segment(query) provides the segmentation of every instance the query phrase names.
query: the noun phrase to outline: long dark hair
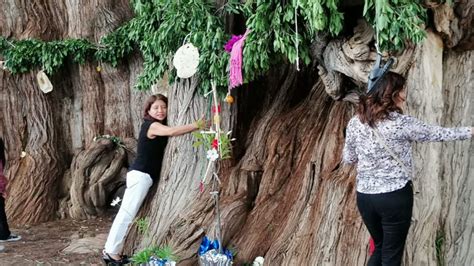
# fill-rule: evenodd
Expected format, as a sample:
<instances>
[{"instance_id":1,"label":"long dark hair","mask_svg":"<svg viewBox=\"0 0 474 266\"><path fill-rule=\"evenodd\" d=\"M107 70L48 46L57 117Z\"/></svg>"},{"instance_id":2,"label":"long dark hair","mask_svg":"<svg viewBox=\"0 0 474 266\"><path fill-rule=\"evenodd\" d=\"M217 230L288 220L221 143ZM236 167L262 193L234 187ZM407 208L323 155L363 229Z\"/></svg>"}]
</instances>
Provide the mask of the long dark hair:
<instances>
[{"instance_id":1,"label":"long dark hair","mask_svg":"<svg viewBox=\"0 0 474 266\"><path fill-rule=\"evenodd\" d=\"M2 138L0 138L0 161L5 168L6 161L5 152L5 147L4 142Z\"/></svg>"},{"instance_id":2,"label":"long dark hair","mask_svg":"<svg viewBox=\"0 0 474 266\"><path fill-rule=\"evenodd\" d=\"M168 101L167 97L162 94L154 94L156 95L152 95L145 101L143 114L143 118L147 120L157 121L157 120L150 116L148 113L153 103L158 100L162 100L168 107ZM166 120L160 122L165 125L167 124L167 118L164 119Z\"/></svg>"},{"instance_id":3,"label":"long dark hair","mask_svg":"<svg viewBox=\"0 0 474 266\"><path fill-rule=\"evenodd\" d=\"M374 127L377 122L388 118L390 112L394 112L403 113L401 108L397 106L397 98L399 97L399 93L403 90L405 82L404 77L396 73L389 72L380 79L372 90L368 94L360 96L360 100L357 109L357 113L361 122L367 124L371 127Z\"/></svg>"}]
</instances>

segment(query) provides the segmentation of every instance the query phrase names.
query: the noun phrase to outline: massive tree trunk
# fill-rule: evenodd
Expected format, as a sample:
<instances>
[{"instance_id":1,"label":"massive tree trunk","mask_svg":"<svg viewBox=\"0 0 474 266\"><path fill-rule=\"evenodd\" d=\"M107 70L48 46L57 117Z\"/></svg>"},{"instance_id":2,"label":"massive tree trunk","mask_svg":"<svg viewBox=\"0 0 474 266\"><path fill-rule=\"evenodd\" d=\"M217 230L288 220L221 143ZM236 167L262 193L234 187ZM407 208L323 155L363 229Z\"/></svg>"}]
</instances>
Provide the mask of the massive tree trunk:
<instances>
[{"instance_id":1,"label":"massive tree trunk","mask_svg":"<svg viewBox=\"0 0 474 266\"><path fill-rule=\"evenodd\" d=\"M360 84L365 81L370 64L362 60L359 69L349 64L341 68L341 62L350 58L336 55L341 49L325 50L324 84L303 74L298 75L289 67L273 71L262 81L237 89L237 107L231 107L230 116L236 119L231 124L237 137L234 160L221 168L221 214L224 245L235 247L238 253L237 263L248 262L261 254L270 265L361 265L367 261L368 235L358 215L354 201L354 170L340 166L340 159L344 125L353 113L351 104L332 101L324 92L338 99L354 100L350 89L344 88L343 73ZM408 241L405 259L405 265L435 265L447 263L471 264L474 258L474 253L470 251L472 228L469 218L473 202L470 196L473 190L469 162L469 142L438 144L418 144L415 149L416 169L415 183L416 197L414 220ZM216 232L215 215L211 195L198 192L196 177L201 174L194 163L205 160L203 155L178 154L170 151L191 145L184 138L171 140L165 165L157 192L139 216L150 218L152 237L142 238L135 229L129 237L129 250L140 249L153 243L166 244L175 247L184 265L193 265L201 237L206 234L212 237ZM407 112L428 122L449 126L473 125L473 119L469 115L472 98L468 88L472 88L472 52L446 52L441 38L430 30L426 39L420 46L408 49L398 57L396 72L407 74L409 95ZM339 39L329 43L328 48L338 45ZM344 90L327 87L338 83ZM183 168L183 161L194 162ZM176 91L180 98L185 97L183 92ZM355 59L366 60L371 56ZM450 67L456 61L458 65Z\"/></svg>"},{"instance_id":2,"label":"massive tree trunk","mask_svg":"<svg viewBox=\"0 0 474 266\"><path fill-rule=\"evenodd\" d=\"M36 85L35 73L13 76L3 70L0 74L2 93L2 111L3 115L2 130L8 149L8 156L9 166L7 174L10 178L10 187L9 192L15 200L8 200L7 209L11 221L20 221L24 223L34 223L51 219L57 207L57 187L59 179L67 165L59 160L62 156L61 139L54 114L58 112L51 96L42 94ZM2 35L19 38L30 37L36 37L48 39L61 38L64 34L59 30L64 27L65 14L57 11L64 9L64 5L46 1L38 13L32 4L24 3L24 7L16 1L1 1L2 13L1 17ZM26 152L25 157L19 158L22 151ZM35 16L35 20L27 19Z\"/></svg>"},{"instance_id":3,"label":"massive tree trunk","mask_svg":"<svg viewBox=\"0 0 474 266\"><path fill-rule=\"evenodd\" d=\"M441 254L441 259L445 261L447 265L463 265L474 264L473 246L472 237L474 233L474 158L473 154L474 148L474 143L472 140L469 146L469 142L445 144L440 148L444 151L441 155L443 179L446 183L442 191L447 195L443 204L441 224L443 227L439 230L444 238ZM472 51L461 53L449 51L444 55L443 70L443 91L446 103L443 109L443 115L442 122L449 125L474 125L474 97L472 88L474 83L474 55Z\"/></svg>"},{"instance_id":4,"label":"massive tree trunk","mask_svg":"<svg viewBox=\"0 0 474 266\"><path fill-rule=\"evenodd\" d=\"M233 158L219 163L221 220L223 243L238 250L237 263L248 262L261 254L270 265L363 265L367 259L368 235L355 206L355 169L340 164L345 124L353 114L354 88L364 84L374 56L370 48L373 33L361 22L351 37L334 39L322 36L314 46L314 63L298 73L292 65L277 66L259 80L236 89L231 93L237 98L234 105L223 104L223 128L237 138L233 148ZM89 218L105 213L111 197L123 180L124 171L133 155L105 140L94 142L96 135L108 134L124 139L137 136L140 123L142 103L151 92L138 92L133 89L137 75L142 69L140 56L134 54L116 68L104 65L97 71L97 63L69 64L51 77L54 87L53 93L44 94L38 90L34 72L16 76L0 71L0 135L6 140L10 199L7 203L7 211L11 222L18 225L35 223L61 217ZM415 150L416 167L414 220L407 243L405 265L435 265L443 262L455 265L469 265L474 263L472 247L474 194L472 142L458 142L441 144L418 144ZM423 44L409 48L397 58L396 71L408 76L408 113L426 121L447 126L473 125L472 64L472 29L467 27L473 18L461 10L473 8L468 1L461 1L453 7L430 3L434 12L434 27ZM207 163L204 150L192 147L192 135L171 138L167 148L160 181L153 187L139 215L150 220L149 232L142 237L134 225L127 239L127 251L134 251L152 244L169 244L176 250L184 265L195 264L197 251L202 235L215 235L216 221L210 183L201 194L198 187ZM108 0L84 2L72 0L63 2L45 1L35 5L11 0L0 0L0 22L1 35L14 38L34 37L43 39L86 38L95 42L132 16L127 0L118 1ZM168 90L170 125L190 123L208 111L210 98L203 98L196 90L197 78L177 82ZM133 141L126 141L126 147L135 147ZM165 80L158 87L167 88Z\"/></svg>"},{"instance_id":5,"label":"massive tree trunk","mask_svg":"<svg viewBox=\"0 0 474 266\"><path fill-rule=\"evenodd\" d=\"M58 133L54 125L54 119L50 114L54 112L51 102L38 90L29 89L35 85L35 78L33 74L29 74L10 78L8 74L2 73L0 75L5 89L11 93L2 93L7 101L2 102L4 121L2 127L8 150L8 169L7 174L10 178L9 193L15 200L8 200L7 210L18 210L9 213L9 219L13 221L23 221L27 223L46 221L53 215L57 205L57 198L56 189L59 177L67 166L59 161ZM26 152L23 158L19 157L22 151Z\"/></svg>"},{"instance_id":6,"label":"massive tree trunk","mask_svg":"<svg viewBox=\"0 0 474 266\"><path fill-rule=\"evenodd\" d=\"M472 237L473 232L472 221L472 206L474 202L471 196L473 192L472 179L473 175L469 160L473 156L469 154L470 142L457 142L422 144L417 144L414 152L416 168L414 184L415 190L415 201L413 222L408 241L408 247L405 260L409 265L437 265L436 261L445 261L450 265L471 265L474 260L474 253L466 251L472 249ZM413 115L431 123L452 126L472 125L472 94L471 90L473 82L472 71L472 52L457 53L452 51L446 53L441 37L429 32L427 39L417 52L417 58L408 76L408 112Z\"/></svg>"},{"instance_id":7,"label":"massive tree trunk","mask_svg":"<svg viewBox=\"0 0 474 266\"><path fill-rule=\"evenodd\" d=\"M106 134L114 135L121 138L135 137L138 129L140 111L143 100L150 93L139 93L133 90L137 74L141 70L140 57L132 56L129 61L116 69L104 65L99 73L94 62L79 66L70 64L50 78L55 88L52 93L44 94L39 90L34 72L16 76L11 75L6 71L0 71L1 105L1 134L6 141L8 162L7 175L10 179L9 192L14 200L7 201L7 211L11 222L15 224L30 224L55 219L58 208L58 197L62 197L57 192L64 176L70 176L68 169L75 154L90 146L95 136ZM39 4L27 1L22 2L5 0L0 2L0 28L3 36L19 39L34 38L49 40L68 38L86 38L94 42L132 17L128 1L91 1L85 4L80 1L43 1ZM20 158L21 152L26 151L26 157Z\"/></svg>"}]
</instances>

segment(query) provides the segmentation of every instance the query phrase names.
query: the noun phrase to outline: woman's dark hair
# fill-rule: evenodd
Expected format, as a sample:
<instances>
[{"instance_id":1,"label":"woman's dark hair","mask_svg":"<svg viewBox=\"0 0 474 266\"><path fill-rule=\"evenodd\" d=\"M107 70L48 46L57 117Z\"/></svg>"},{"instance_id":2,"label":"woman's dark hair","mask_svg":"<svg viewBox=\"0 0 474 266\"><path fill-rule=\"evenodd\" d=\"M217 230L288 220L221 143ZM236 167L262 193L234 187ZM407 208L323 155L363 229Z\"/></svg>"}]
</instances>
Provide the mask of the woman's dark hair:
<instances>
[{"instance_id":1,"label":"woman's dark hair","mask_svg":"<svg viewBox=\"0 0 474 266\"><path fill-rule=\"evenodd\" d=\"M150 109L153 103L158 100L162 100L167 105L168 105L168 101L167 97L161 94L154 94L156 95L151 95L145 102L144 106L143 117L144 119L149 120L156 121L156 119L155 119L148 114L148 112ZM161 121L161 123L166 125L166 121L167 119L163 120L165 121Z\"/></svg>"},{"instance_id":2,"label":"woman's dark hair","mask_svg":"<svg viewBox=\"0 0 474 266\"><path fill-rule=\"evenodd\" d=\"M405 81L404 77L396 73L389 72L380 79L372 90L368 94L360 96L360 100L358 105L357 112L359 118L362 123L367 124L373 128L377 122L388 118L390 112L395 112L402 113L401 108L397 106L397 97L404 87Z\"/></svg>"},{"instance_id":3,"label":"woman's dark hair","mask_svg":"<svg viewBox=\"0 0 474 266\"><path fill-rule=\"evenodd\" d=\"M5 151L5 147L4 142L2 138L0 138L0 160L3 166L5 167L6 162Z\"/></svg>"}]
</instances>

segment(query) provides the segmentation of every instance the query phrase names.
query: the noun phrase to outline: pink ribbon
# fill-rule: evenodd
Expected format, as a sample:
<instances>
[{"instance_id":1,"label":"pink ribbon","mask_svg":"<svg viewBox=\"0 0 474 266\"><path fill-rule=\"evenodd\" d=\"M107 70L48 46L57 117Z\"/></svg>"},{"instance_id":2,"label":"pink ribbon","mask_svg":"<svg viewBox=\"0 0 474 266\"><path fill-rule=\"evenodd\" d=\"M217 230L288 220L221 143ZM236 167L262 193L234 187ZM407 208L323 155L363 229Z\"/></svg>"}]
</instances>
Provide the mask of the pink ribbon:
<instances>
[{"instance_id":1,"label":"pink ribbon","mask_svg":"<svg viewBox=\"0 0 474 266\"><path fill-rule=\"evenodd\" d=\"M244 43L247 36L250 31L247 29L244 35L238 40L233 44L232 49L230 55L230 71L229 75L230 81L230 87L233 88L237 87L243 84L242 69L242 55Z\"/></svg>"}]
</instances>

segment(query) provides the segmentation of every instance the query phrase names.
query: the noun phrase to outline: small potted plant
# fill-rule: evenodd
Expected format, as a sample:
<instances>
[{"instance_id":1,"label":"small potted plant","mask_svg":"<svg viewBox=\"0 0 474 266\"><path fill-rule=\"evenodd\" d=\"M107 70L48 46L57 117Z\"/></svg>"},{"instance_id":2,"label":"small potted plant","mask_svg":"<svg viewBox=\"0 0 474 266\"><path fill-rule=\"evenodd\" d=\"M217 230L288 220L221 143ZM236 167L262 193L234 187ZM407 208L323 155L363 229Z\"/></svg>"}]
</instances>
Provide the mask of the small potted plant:
<instances>
[{"instance_id":1,"label":"small potted plant","mask_svg":"<svg viewBox=\"0 0 474 266\"><path fill-rule=\"evenodd\" d=\"M174 253L171 247L168 246L164 247L159 247L155 246L153 247L147 248L135 254L131 259L134 265L151 266L176 266L177 257Z\"/></svg>"}]
</instances>

